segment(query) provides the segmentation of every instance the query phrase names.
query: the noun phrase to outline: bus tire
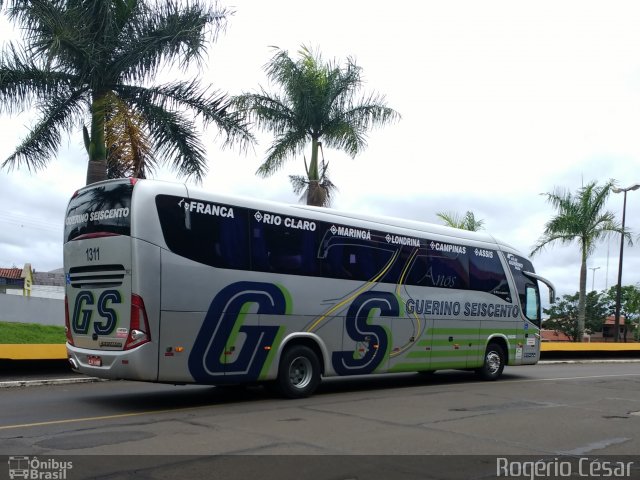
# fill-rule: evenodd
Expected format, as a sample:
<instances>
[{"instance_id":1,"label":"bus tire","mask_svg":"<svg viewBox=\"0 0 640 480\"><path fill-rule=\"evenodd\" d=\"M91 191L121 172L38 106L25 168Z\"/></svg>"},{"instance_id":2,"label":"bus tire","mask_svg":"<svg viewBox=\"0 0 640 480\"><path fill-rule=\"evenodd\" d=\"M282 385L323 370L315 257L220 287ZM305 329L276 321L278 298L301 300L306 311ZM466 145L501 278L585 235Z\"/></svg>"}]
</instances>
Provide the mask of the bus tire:
<instances>
[{"instance_id":1,"label":"bus tire","mask_svg":"<svg viewBox=\"0 0 640 480\"><path fill-rule=\"evenodd\" d=\"M285 350L281 358L276 383L279 391L285 398L301 398L309 396L315 391L320 382L320 363L317 356L313 350L303 345L295 345Z\"/></svg>"},{"instance_id":2,"label":"bus tire","mask_svg":"<svg viewBox=\"0 0 640 480\"><path fill-rule=\"evenodd\" d=\"M485 380L492 381L497 380L502 374L506 361L506 356L503 347L496 343L490 343L485 352L483 366L476 371L481 378Z\"/></svg>"}]
</instances>

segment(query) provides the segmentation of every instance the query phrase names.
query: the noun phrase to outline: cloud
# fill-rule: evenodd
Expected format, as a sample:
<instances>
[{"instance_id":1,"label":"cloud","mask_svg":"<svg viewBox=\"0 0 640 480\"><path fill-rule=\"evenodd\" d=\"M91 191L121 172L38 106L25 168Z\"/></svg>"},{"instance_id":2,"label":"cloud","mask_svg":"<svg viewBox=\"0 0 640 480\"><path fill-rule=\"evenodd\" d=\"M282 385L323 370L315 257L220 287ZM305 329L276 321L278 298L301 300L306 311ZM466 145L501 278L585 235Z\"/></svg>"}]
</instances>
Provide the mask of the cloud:
<instances>
[{"instance_id":1,"label":"cloud","mask_svg":"<svg viewBox=\"0 0 640 480\"><path fill-rule=\"evenodd\" d=\"M263 70L274 44L295 54L301 44L320 48L326 58L344 59L351 54L363 69L366 90L385 94L388 104L403 115L399 123L369 132L367 149L354 159L338 151L325 149L333 182L339 187L334 206L339 209L440 223L437 211L472 212L484 221L487 232L528 254L554 212L541 194L560 187L574 191L586 182L616 179L623 187L640 181L640 142L636 139L640 118L640 30L636 27L640 4L626 0L609 5L599 1L536 2L430 2L420 7L390 8L388 2L372 1L364 9L361 3L327 0L320 10L297 0L262 2L237 0L227 29L211 50L208 67L203 73L204 80L232 94L256 90L260 84L270 89ZM30 175L27 170L0 171L0 196L5 214L0 216L0 266L30 262L40 270L61 267L61 222L68 199L85 182L86 157L79 132L72 134L46 170ZM201 187L214 192L294 203L298 201L289 185L288 174L303 174L302 158L291 159L282 170L266 180L254 176L272 137L261 133L255 150L242 154L232 150L220 151L213 130L205 133L210 170ZM580 266L577 246L550 246L533 259L538 272L555 282L560 294L577 292ZM600 245L589 260L588 267L602 267L595 272L595 288L604 288L607 263L609 286L616 279L619 242L614 238ZM0 114L0 160L6 158L25 135L33 113L13 117ZM624 282L640 283L640 250L636 246L625 248ZM640 234L640 191L628 194L627 226ZM612 195L607 207L621 218L622 195ZM176 181L175 173L162 168L157 177Z\"/></svg>"}]
</instances>

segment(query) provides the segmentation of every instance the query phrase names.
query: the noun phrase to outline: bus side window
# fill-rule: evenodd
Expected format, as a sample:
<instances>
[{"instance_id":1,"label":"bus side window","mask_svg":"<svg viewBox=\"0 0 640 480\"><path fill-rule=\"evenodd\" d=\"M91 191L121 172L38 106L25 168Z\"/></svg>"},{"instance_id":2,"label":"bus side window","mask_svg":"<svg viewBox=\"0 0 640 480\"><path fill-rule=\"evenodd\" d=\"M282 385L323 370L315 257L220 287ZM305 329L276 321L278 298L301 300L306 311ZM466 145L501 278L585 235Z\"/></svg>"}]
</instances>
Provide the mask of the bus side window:
<instances>
[{"instance_id":1,"label":"bus side window","mask_svg":"<svg viewBox=\"0 0 640 480\"><path fill-rule=\"evenodd\" d=\"M432 251L427 258L427 268L424 276L420 281L420 285L424 286L446 288L465 289L469 289L469 277L468 264L466 255L456 254L454 253L450 254L442 252L435 254Z\"/></svg>"},{"instance_id":2,"label":"bus side window","mask_svg":"<svg viewBox=\"0 0 640 480\"><path fill-rule=\"evenodd\" d=\"M421 279L425 276L427 269L427 259L426 255L422 254L423 255L418 254L412 261L406 276L404 283L408 285L419 285ZM402 261L403 265L407 264L409 260L408 254L403 254Z\"/></svg>"},{"instance_id":3,"label":"bus side window","mask_svg":"<svg viewBox=\"0 0 640 480\"><path fill-rule=\"evenodd\" d=\"M491 251L492 256L480 256L473 253L469 254L470 262L470 289L485 292L493 294L506 301L511 301L511 295L506 275L501 262L496 252Z\"/></svg>"},{"instance_id":4,"label":"bus side window","mask_svg":"<svg viewBox=\"0 0 640 480\"><path fill-rule=\"evenodd\" d=\"M342 262L341 266L343 273L342 278L351 278L364 281L369 280L374 276L375 268L371 250L368 246L354 242L349 244L344 245L342 253Z\"/></svg>"},{"instance_id":5,"label":"bus side window","mask_svg":"<svg viewBox=\"0 0 640 480\"><path fill-rule=\"evenodd\" d=\"M540 308L539 293L538 289L531 285L526 285L525 302L525 314L528 319L533 320L539 320L540 316Z\"/></svg>"},{"instance_id":6,"label":"bus side window","mask_svg":"<svg viewBox=\"0 0 640 480\"><path fill-rule=\"evenodd\" d=\"M182 207L178 201L179 197L164 195L157 195L156 204L164 239L170 251L193 261L219 268L242 269L248 268L249 264L247 229L247 213L245 209L235 207L235 217L228 218L194 213Z\"/></svg>"},{"instance_id":7,"label":"bus side window","mask_svg":"<svg viewBox=\"0 0 640 480\"><path fill-rule=\"evenodd\" d=\"M253 220L251 227L252 231L251 246L251 264L253 270L285 274L314 276L318 273L317 244L317 234L313 231L289 229L284 226L267 224Z\"/></svg>"},{"instance_id":8,"label":"bus side window","mask_svg":"<svg viewBox=\"0 0 640 480\"><path fill-rule=\"evenodd\" d=\"M251 226L251 269L255 271L269 271L269 263L268 252L262 224L258 224Z\"/></svg>"}]
</instances>

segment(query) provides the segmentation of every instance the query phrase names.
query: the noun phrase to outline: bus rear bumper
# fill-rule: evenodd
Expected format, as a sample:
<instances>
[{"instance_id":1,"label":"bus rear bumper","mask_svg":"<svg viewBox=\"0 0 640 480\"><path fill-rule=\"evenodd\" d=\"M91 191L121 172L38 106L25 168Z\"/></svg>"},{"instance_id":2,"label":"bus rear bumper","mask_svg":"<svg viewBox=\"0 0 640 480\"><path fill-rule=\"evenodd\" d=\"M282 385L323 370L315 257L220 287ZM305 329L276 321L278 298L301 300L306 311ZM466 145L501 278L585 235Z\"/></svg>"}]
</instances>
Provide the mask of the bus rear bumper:
<instances>
[{"instance_id":1,"label":"bus rear bumper","mask_svg":"<svg viewBox=\"0 0 640 480\"><path fill-rule=\"evenodd\" d=\"M74 371L91 376L106 379L121 379L141 381L157 381L158 377L157 364L157 347L151 343L145 344L131 350L121 351L94 350L76 347L67 343L66 347L69 362Z\"/></svg>"}]
</instances>

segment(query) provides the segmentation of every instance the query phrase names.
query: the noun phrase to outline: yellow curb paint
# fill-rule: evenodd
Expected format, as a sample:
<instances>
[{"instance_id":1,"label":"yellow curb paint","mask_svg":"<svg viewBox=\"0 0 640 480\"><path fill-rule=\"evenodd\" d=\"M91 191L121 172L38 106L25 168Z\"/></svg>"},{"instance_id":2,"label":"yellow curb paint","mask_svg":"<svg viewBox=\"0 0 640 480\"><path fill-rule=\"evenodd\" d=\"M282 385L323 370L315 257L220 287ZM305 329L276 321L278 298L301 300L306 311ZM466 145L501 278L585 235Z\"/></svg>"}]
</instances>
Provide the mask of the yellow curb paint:
<instances>
[{"instance_id":1,"label":"yellow curb paint","mask_svg":"<svg viewBox=\"0 0 640 480\"><path fill-rule=\"evenodd\" d=\"M67 358L66 346L63 344L0 344L0 359L19 360L63 360ZM541 352L578 352L583 351L590 352L607 351L617 351L640 352L640 343L609 343L597 342L585 343L563 342L541 342Z\"/></svg>"},{"instance_id":2,"label":"yellow curb paint","mask_svg":"<svg viewBox=\"0 0 640 480\"><path fill-rule=\"evenodd\" d=\"M577 352L584 351L588 352L607 351L635 351L640 352L640 343L620 343L598 342L587 342L583 343L565 342L541 342L541 352L560 352L564 351L571 352Z\"/></svg>"},{"instance_id":3,"label":"yellow curb paint","mask_svg":"<svg viewBox=\"0 0 640 480\"><path fill-rule=\"evenodd\" d=\"M66 344L0 344L0 359L21 360L48 360L67 359Z\"/></svg>"}]
</instances>

